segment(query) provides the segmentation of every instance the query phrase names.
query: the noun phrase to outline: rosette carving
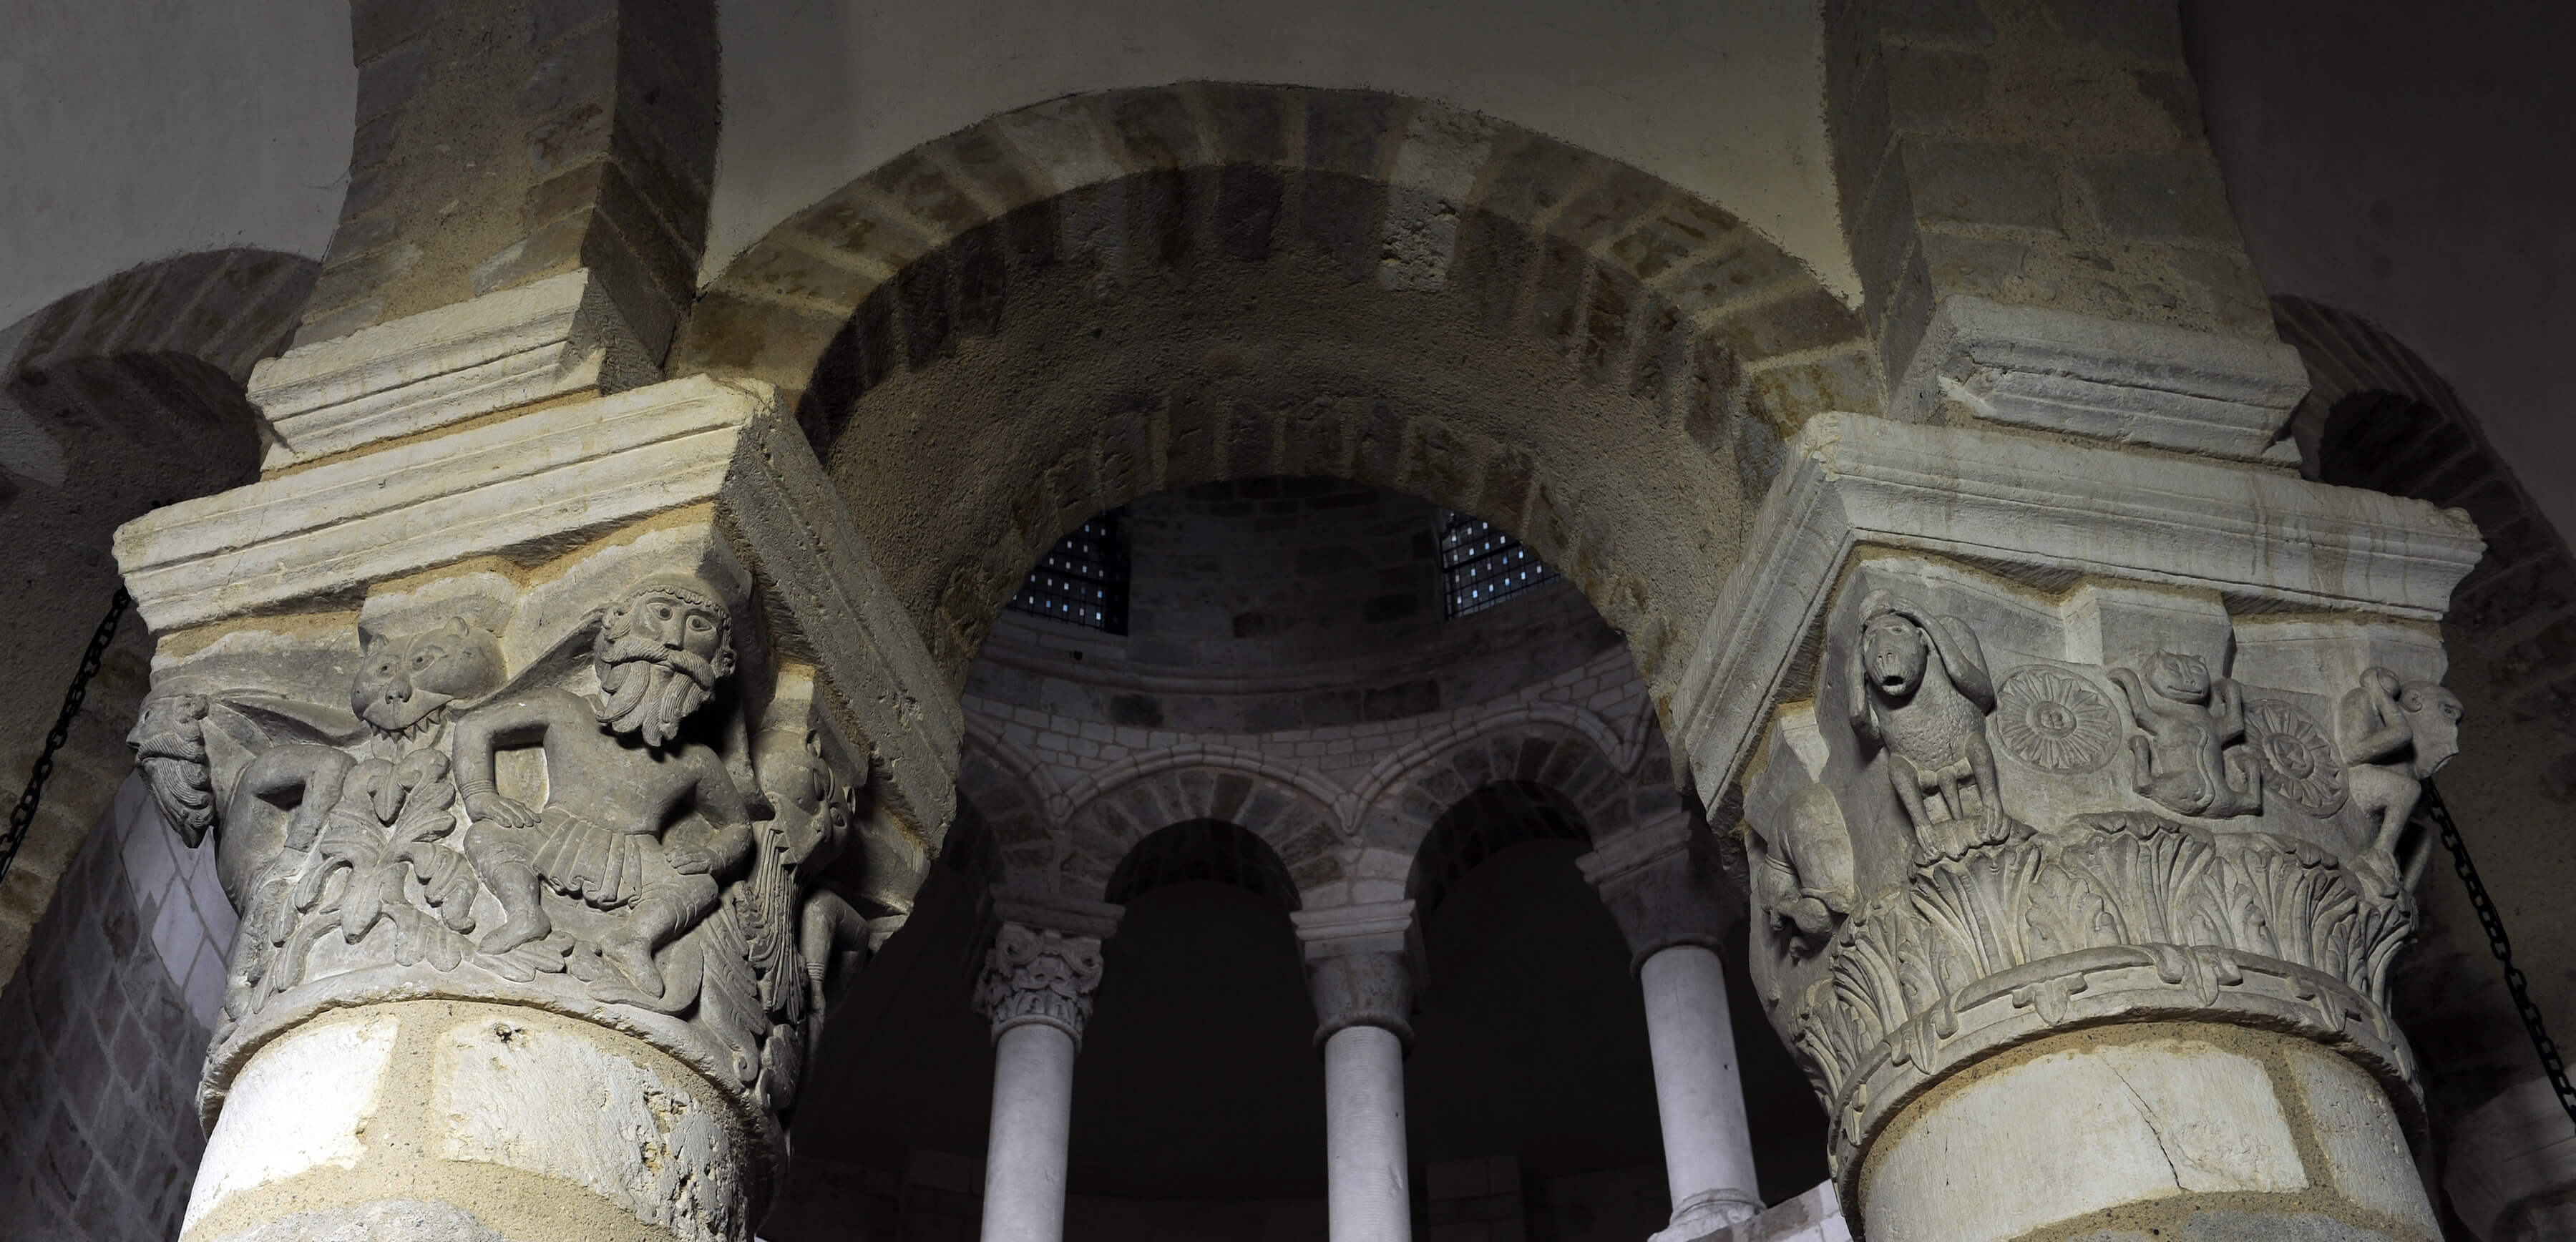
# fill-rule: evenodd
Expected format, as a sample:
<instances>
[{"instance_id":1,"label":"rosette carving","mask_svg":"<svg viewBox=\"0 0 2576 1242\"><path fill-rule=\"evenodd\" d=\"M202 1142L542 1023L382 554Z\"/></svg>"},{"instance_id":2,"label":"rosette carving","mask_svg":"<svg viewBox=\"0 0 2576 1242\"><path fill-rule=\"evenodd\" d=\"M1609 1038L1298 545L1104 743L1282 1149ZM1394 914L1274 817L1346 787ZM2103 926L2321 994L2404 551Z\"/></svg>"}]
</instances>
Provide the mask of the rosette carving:
<instances>
[{"instance_id":1,"label":"rosette carving","mask_svg":"<svg viewBox=\"0 0 2576 1242\"><path fill-rule=\"evenodd\" d=\"M2014 672L2001 686L1991 728L2008 753L2022 762L2052 773L2075 774L2098 770L2118 749L2119 720L2109 699L2080 676L2045 665L2029 665Z\"/></svg>"},{"instance_id":2,"label":"rosette carving","mask_svg":"<svg viewBox=\"0 0 2576 1242\"><path fill-rule=\"evenodd\" d=\"M2264 785L2302 811L2320 818L2332 817L2346 802L2346 781L2333 746L2322 727L2297 708L2276 698L2248 702L2245 721L2248 741L2261 762L2265 774Z\"/></svg>"}]
</instances>

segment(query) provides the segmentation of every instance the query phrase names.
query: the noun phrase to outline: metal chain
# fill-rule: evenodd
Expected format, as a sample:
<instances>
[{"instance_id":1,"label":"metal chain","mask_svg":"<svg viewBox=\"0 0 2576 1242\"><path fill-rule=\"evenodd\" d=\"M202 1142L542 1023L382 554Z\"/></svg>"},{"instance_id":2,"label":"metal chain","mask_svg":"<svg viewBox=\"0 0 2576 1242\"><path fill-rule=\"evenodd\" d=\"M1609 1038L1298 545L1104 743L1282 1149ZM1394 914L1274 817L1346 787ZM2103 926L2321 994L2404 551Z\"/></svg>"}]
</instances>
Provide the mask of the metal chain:
<instances>
[{"instance_id":1,"label":"metal chain","mask_svg":"<svg viewBox=\"0 0 2576 1242\"><path fill-rule=\"evenodd\" d=\"M2488 938L2493 955L2502 965L2505 982L2545 1073L2572 1123L2576 1123L2576 1088L2572 1088L2562 1059L2546 1029L2542 1014L2530 996L2523 972L2513 963L2510 941L2499 913L2483 885L2448 809L2432 781L2424 781L2419 811L2429 819L2452 856L2454 866Z\"/></svg>"},{"instance_id":2,"label":"metal chain","mask_svg":"<svg viewBox=\"0 0 2576 1242\"><path fill-rule=\"evenodd\" d=\"M67 743L69 732L81 708L89 683L99 670L105 654L131 601L128 591L119 586L94 633L67 692L57 721L47 736L23 794L10 813L5 835L0 835L0 881L4 881L35 816L46 781L52 773L56 752Z\"/></svg>"}]
</instances>

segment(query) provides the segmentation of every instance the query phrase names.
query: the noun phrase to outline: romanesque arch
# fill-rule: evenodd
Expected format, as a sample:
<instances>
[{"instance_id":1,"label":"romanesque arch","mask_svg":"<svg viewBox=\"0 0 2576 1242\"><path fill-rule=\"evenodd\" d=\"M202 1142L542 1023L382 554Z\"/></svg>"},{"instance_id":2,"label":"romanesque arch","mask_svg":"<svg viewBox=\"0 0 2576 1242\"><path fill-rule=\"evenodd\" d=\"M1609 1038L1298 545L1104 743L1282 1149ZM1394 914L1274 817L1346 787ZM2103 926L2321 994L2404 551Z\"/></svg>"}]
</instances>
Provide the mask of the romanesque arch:
<instances>
[{"instance_id":1,"label":"romanesque arch","mask_svg":"<svg viewBox=\"0 0 2576 1242\"><path fill-rule=\"evenodd\" d=\"M1232 824L1253 835L1276 854L1294 885L1298 903L1330 904L1338 882L1349 880L1350 865L1338 816L1290 774L1255 764L1184 759L1135 767L1123 781L1109 786L1073 809L1060 836L1061 857L1049 879L1054 892L1102 901L1121 862L1150 834L1180 822L1211 820Z\"/></svg>"},{"instance_id":2,"label":"romanesque arch","mask_svg":"<svg viewBox=\"0 0 2576 1242\"><path fill-rule=\"evenodd\" d=\"M1686 646L1792 433L1812 411L1875 408L1877 387L1861 324L1808 271L1726 212L1628 168L1475 113L1368 92L1191 84L1070 97L1003 115L900 158L790 219L726 269L682 326L669 371L767 380L784 390L935 656L958 677L1000 604L1044 547L1091 514L1147 492L1227 478L1323 473L1413 492L1517 530L1627 634L1650 680L1661 681L1677 637Z\"/></svg>"},{"instance_id":3,"label":"romanesque arch","mask_svg":"<svg viewBox=\"0 0 2576 1242\"><path fill-rule=\"evenodd\" d=\"M1612 751L1601 744L1607 730L1594 719L1588 729L1552 713L1525 712L1465 722L1453 731L1428 737L1389 758L1373 776L1361 830L1371 847L1401 854L1410 870L1425 842L1449 812L1480 789L1499 783L1517 783L1539 791L1548 804L1580 823L1587 840L1612 837L1635 821L1630 797L1640 790L1631 769L1644 748L1642 740ZM1660 791L1670 796L1668 780Z\"/></svg>"},{"instance_id":4,"label":"romanesque arch","mask_svg":"<svg viewBox=\"0 0 2576 1242\"><path fill-rule=\"evenodd\" d=\"M1105 895L1112 904L1125 905L1143 893L1161 885L1196 880L1228 883L1277 902L1282 908L1294 911L1300 904L1295 884L1280 856L1260 837L1224 819L1185 820L1159 829L1137 842L1120 862L1106 886Z\"/></svg>"}]
</instances>

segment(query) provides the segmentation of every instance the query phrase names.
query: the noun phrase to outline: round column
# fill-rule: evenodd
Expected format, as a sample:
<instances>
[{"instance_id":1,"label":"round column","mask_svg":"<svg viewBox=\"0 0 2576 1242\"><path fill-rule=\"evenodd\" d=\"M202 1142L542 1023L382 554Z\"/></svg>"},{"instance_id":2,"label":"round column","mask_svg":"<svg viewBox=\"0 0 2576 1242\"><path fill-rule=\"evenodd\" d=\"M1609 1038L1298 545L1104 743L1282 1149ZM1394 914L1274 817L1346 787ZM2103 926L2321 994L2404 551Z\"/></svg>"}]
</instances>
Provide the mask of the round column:
<instances>
[{"instance_id":1,"label":"round column","mask_svg":"<svg viewBox=\"0 0 2576 1242\"><path fill-rule=\"evenodd\" d=\"M995 1075L988 1141L981 1236L987 1242L1060 1242L1063 1232L1074 1063L1102 970L1101 939L1008 921L1000 929L987 958L976 1007L993 1019Z\"/></svg>"},{"instance_id":2,"label":"round column","mask_svg":"<svg viewBox=\"0 0 2576 1242\"><path fill-rule=\"evenodd\" d=\"M1384 1026L1352 1025L1333 1033L1324 1043L1328 1177L1329 1235L1333 1242L1407 1242L1410 1238L1410 1203L1403 1095L1403 1039Z\"/></svg>"},{"instance_id":3,"label":"round column","mask_svg":"<svg viewBox=\"0 0 2576 1242\"><path fill-rule=\"evenodd\" d=\"M1859 1197L1871 1242L1974 1242L2022 1237L2059 1221L2094 1219L2134 1235L2256 1242L2311 1236L2347 1242L2429 1242L2441 1235L2390 1099L2375 1081L2345 1058L2306 1038L2207 1023L2147 1023L2058 1036L2001 1056L1895 1115L1859 1171Z\"/></svg>"},{"instance_id":4,"label":"round column","mask_svg":"<svg viewBox=\"0 0 2576 1242\"><path fill-rule=\"evenodd\" d=\"M1673 1214L1654 1242L1691 1242L1762 1212L1719 948L1743 923L1743 905L1694 843L1689 820L1675 815L1643 823L1607 840L1577 861L1629 942L1643 994Z\"/></svg>"},{"instance_id":5,"label":"round column","mask_svg":"<svg viewBox=\"0 0 2576 1242\"><path fill-rule=\"evenodd\" d=\"M1653 953L1640 968L1673 1216L1657 1239L1690 1240L1761 1212L1722 965L1716 953L1699 944L1678 944Z\"/></svg>"},{"instance_id":6,"label":"round column","mask_svg":"<svg viewBox=\"0 0 2576 1242\"><path fill-rule=\"evenodd\" d=\"M1069 1034L1051 1023L1026 1022L1003 1031L995 1040L995 1076L988 1146L982 1237L993 1242L1055 1242L1062 1237L1073 1075L1077 1044Z\"/></svg>"},{"instance_id":7,"label":"round column","mask_svg":"<svg viewBox=\"0 0 2576 1242\"><path fill-rule=\"evenodd\" d=\"M576 1237L658 1242L737 1242L751 1237L760 1139L703 1074L638 1039L596 1024L518 1005L421 1000L333 1011L288 1031L252 1054L232 1078L198 1172L181 1236L187 1242L319 1242L358 1237L394 1242L529 1240Z\"/></svg>"},{"instance_id":8,"label":"round column","mask_svg":"<svg viewBox=\"0 0 2576 1242\"><path fill-rule=\"evenodd\" d=\"M1310 993L1318 1015L1317 1041L1325 1066L1329 1238L1334 1242L1411 1242L1411 1196L1404 1107L1403 1060L1412 1038L1409 1016L1413 1006L1418 949L1412 924L1411 900L1292 913L1307 961Z\"/></svg>"}]
</instances>

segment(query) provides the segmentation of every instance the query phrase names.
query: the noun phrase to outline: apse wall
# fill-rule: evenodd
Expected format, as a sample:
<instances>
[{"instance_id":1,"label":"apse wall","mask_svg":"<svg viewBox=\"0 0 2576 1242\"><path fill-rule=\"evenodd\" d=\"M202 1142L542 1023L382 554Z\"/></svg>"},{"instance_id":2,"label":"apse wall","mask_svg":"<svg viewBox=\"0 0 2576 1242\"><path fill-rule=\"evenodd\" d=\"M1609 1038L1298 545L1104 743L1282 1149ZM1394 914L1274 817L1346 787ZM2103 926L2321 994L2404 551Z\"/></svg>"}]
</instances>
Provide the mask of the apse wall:
<instances>
[{"instance_id":1,"label":"apse wall","mask_svg":"<svg viewBox=\"0 0 2576 1242\"><path fill-rule=\"evenodd\" d=\"M1489 701L1583 666L1619 646L1619 638L1568 583L1557 579L1466 618L1444 619L1434 506L1415 498L1327 479L1257 479L1143 497L1128 512L1133 575L1126 636L1116 636L1014 611L1005 613L968 676L970 698L1074 720L1173 732L1259 733L1390 720Z\"/></svg>"}]
</instances>

